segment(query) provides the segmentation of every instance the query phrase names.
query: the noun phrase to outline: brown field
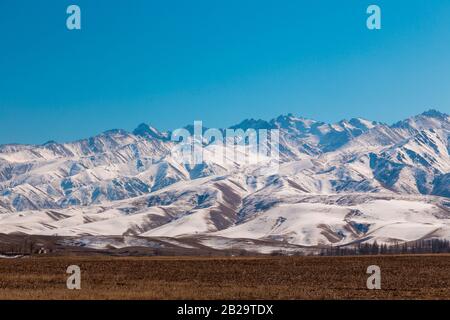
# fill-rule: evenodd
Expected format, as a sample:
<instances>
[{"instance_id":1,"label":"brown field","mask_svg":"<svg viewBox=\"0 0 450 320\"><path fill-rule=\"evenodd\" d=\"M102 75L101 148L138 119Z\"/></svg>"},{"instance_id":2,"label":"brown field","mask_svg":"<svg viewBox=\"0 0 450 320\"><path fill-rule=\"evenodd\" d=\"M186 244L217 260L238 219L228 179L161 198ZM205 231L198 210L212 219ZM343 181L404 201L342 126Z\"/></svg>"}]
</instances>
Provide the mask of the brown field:
<instances>
[{"instance_id":1,"label":"brown field","mask_svg":"<svg viewBox=\"0 0 450 320\"><path fill-rule=\"evenodd\" d=\"M33 257L18 259L0 259L0 299L450 299L450 255L419 255L415 256L370 256L348 257L247 257L240 258L150 257ZM81 290L66 290L66 267L73 264L80 265L82 272ZM366 285L366 268L373 264L381 267L382 279L382 290L367 290Z\"/></svg>"}]
</instances>

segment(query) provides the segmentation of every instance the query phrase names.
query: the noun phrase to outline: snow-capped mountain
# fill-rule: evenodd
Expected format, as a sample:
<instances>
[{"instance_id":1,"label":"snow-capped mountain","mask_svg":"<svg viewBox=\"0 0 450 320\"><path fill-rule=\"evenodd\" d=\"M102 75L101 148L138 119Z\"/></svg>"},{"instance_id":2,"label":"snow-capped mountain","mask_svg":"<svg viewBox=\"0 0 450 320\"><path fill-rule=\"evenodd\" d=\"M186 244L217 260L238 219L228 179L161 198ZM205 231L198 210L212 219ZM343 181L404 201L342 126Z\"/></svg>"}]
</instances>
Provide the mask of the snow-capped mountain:
<instances>
[{"instance_id":1,"label":"snow-capped mountain","mask_svg":"<svg viewBox=\"0 0 450 320\"><path fill-rule=\"evenodd\" d=\"M111 130L94 137L69 143L48 142L42 145L0 145L0 233L17 233L66 236L104 236L129 235L147 237L207 237L203 245L218 248L224 246L224 239L242 239L265 240L303 246L344 245L358 241L401 242L433 237L450 239L450 117L446 114L431 110L392 125L356 118L331 124L295 116L291 114L280 116L270 121L247 119L229 129L279 129L279 165L276 171L268 170L272 159L254 164L243 163L235 159L224 163L216 159L217 150L228 146L206 144L201 164L190 165L182 163L176 153L181 143L171 140L171 132L161 132L146 124L139 125L132 133L122 130ZM186 130L192 132L193 128L187 125Z\"/></svg>"}]
</instances>

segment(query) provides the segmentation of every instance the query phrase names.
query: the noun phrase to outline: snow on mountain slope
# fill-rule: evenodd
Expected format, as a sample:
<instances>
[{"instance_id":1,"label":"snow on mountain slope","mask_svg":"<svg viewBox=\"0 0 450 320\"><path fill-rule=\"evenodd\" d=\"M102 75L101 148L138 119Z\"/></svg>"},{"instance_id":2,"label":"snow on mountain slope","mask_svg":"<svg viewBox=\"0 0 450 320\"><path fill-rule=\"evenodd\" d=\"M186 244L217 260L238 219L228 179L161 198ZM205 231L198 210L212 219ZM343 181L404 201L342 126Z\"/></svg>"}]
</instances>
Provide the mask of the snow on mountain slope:
<instances>
[{"instance_id":1,"label":"snow on mountain slope","mask_svg":"<svg viewBox=\"0 0 450 320\"><path fill-rule=\"evenodd\" d=\"M263 212L255 215L228 229L214 233L215 235L232 238L268 239L306 246L333 244L343 245L358 240L369 238L373 241L392 243L396 241L409 241L423 238L433 232L444 229L449 231L450 223L450 210L441 206L438 200L434 203L432 199L410 198L404 198L393 196L365 196L361 195L357 197L350 197L341 204L336 196L301 198L298 203L280 203ZM450 233L444 236L450 239Z\"/></svg>"},{"instance_id":2,"label":"snow on mountain slope","mask_svg":"<svg viewBox=\"0 0 450 320\"><path fill-rule=\"evenodd\" d=\"M450 238L449 216L450 196L450 116L431 110L391 126L359 118L329 124L288 114L269 121L250 119L230 128L239 129L280 129L280 163L273 167L275 159L270 157L253 161L254 154L243 158L246 146L233 146L210 143L204 146L203 163L189 166L180 161L180 144L171 141L169 132L161 132L144 123L131 133L121 130L112 130L91 138L68 143L49 142L43 145L0 145L0 233L18 233L69 236L111 236L175 237L208 236L212 244L223 238L281 241L295 245L310 246L329 244L340 245L358 241L406 241L428 237ZM232 154L237 157L224 159L220 154Z\"/></svg>"}]
</instances>

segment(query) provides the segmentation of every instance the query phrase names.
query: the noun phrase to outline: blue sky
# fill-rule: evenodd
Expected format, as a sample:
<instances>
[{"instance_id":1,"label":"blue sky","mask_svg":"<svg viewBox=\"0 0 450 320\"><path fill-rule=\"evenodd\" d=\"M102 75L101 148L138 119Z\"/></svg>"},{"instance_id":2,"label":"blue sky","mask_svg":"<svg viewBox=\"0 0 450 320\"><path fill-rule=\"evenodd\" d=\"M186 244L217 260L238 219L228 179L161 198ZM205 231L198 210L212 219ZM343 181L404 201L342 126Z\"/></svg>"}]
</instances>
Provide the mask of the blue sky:
<instances>
[{"instance_id":1,"label":"blue sky","mask_svg":"<svg viewBox=\"0 0 450 320\"><path fill-rule=\"evenodd\" d=\"M112 128L134 129L141 122L151 123L160 129L174 129L201 119L207 127L226 127L249 117L270 119L280 114L290 113L329 122L357 116L390 123L431 108L450 113L450 2L446 0L382 0L312 1L216 0L164 1L142 0L70 0L1 0L0 5L0 143L42 143L48 140L66 141L87 137ZM82 12L82 31L68 31L65 24L67 7L70 3L80 5ZM382 31L369 31L366 27L366 9L369 4L378 4L382 10Z\"/></svg>"}]
</instances>

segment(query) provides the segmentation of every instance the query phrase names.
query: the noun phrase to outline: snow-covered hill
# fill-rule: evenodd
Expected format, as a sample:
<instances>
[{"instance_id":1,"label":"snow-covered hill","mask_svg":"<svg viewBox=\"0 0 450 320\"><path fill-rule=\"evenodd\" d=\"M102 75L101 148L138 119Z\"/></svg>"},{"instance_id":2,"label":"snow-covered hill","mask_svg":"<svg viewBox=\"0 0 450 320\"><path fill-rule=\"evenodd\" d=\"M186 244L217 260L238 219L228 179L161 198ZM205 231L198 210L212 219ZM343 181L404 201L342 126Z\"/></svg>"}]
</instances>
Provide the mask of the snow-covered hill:
<instances>
[{"instance_id":1,"label":"snow-covered hill","mask_svg":"<svg viewBox=\"0 0 450 320\"><path fill-rule=\"evenodd\" d=\"M111 130L94 137L69 143L48 142L42 145L0 145L0 233L17 233L66 236L116 236L123 235L149 237L208 237L204 245L216 247L228 242L235 244L235 239L267 240L303 246L311 246L332 244L343 245L359 241L397 242L436 237L450 239L450 117L446 114L431 110L392 125L356 118L329 124L288 114L269 121L248 119L230 128L235 129L278 129L280 133L280 163L275 172L271 166L273 159L250 164L233 159L224 163L216 157L218 149L227 147L210 144L205 147L203 162L195 165L184 164L177 156L178 143L170 140L171 132L161 132L145 123L131 133L121 130Z\"/></svg>"}]
</instances>

